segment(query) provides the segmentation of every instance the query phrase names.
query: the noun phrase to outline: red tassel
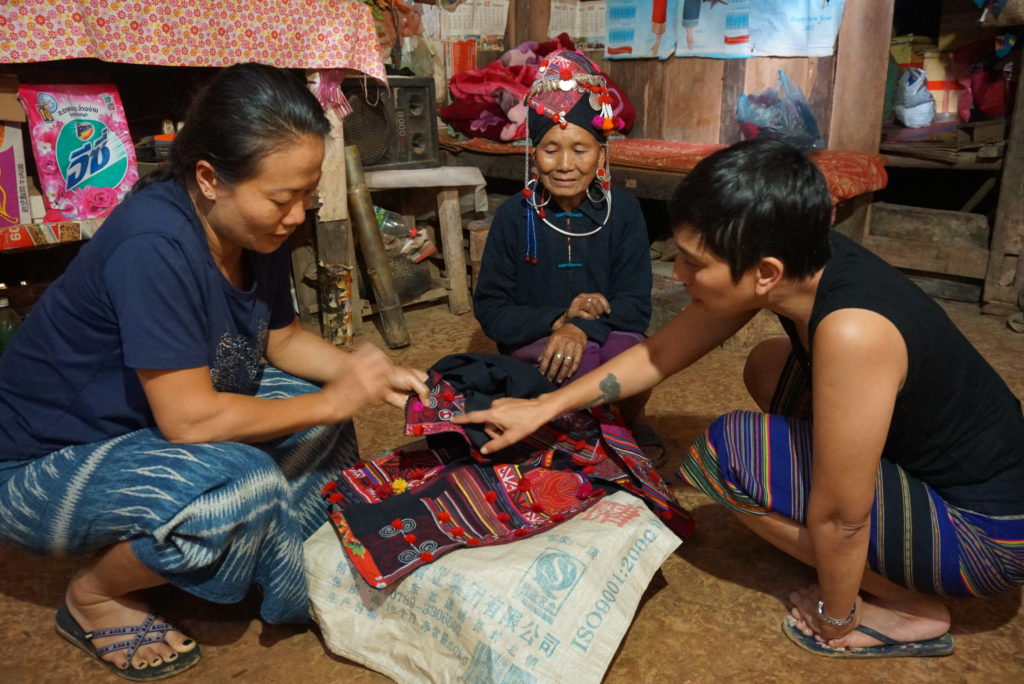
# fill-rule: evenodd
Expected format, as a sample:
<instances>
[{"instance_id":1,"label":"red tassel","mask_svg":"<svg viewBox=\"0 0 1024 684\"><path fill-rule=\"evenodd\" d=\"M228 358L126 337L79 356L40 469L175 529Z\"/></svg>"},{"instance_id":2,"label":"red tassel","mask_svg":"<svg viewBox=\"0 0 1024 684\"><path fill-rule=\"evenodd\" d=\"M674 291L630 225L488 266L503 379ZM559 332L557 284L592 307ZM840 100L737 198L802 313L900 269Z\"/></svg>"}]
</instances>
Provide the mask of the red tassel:
<instances>
[{"instance_id":1,"label":"red tassel","mask_svg":"<svg viewBox=\"0 0 1024 684\"><path fill-rule=\"evenodd\" d=\"M559 70L559 75L561 80L567 81L572 79L572 73L571 69L565 67Z\"/></svg>"},{"instance_id":2,"label":"red tassel","mask_svg":"<svg viewBox=\"0 0 1024 684\"><path fill-rule=\"evenodd\" d=\"M672 512L668 510L665 510L659 513L659 517L663 520L668 521L666 520L671 520L674 516Z\"/></svg>"},{"instance_id":3,"label":"red tassel","mask_svg":"<svg viewBox=\"0 0 1024 684\"><path fill-rule=\"evenodd\" d=\"M602 167L597 169L597 176L603 180L607 173L605 168Z\"/></svg>"},{"instance_id":4,"label":"red tassel","mask_svg":"<svg viewBox=\"0 0 1024 684\"><path fill-rule=\"evenodd\" d=\"M585 482L578 488L577 493L577 498L584 499L588 498L594 490L593 486L589 482Z\"/></svg>"},{"instance_id":5,"label":"red tassel","mask_svg":"<svg viewBox=\"0 0 1024 684\"><path fill-rule=\"evenodd\" d=\"M543 505L539 502L533 502L530 507L530 510L536 513L543 513L545 509Z\"/></svg>"},{"instance_id":6,"label":"red tassel","mask_svg":"<svg viewBox=\"0 0 1024 684\"><path fill-rule=\"evenodd\" d=\"M513 531L513 536L520 538L524 537L527 533L524 529L520 528L518 528Z\"/></svg>"},{"instance_id":7,"label":"red tassel","mask_svg":"<svg viewBox=\"0 0 1024 684\"><path fill-rule=\"evenodd\" d=\"M456 526L451 529L451 533L455 536L464 536L465 532L463 528Z\"/></svg>"},{"instance_id":8,"label":"red tassel","mask_svg":"<svg viewBox=\"0 0 1024 684\"><path fill-rule=\"evenodd\" d=\"M492 491L488 491L485 495L485 500L489 503L493 503L497 500L497 496L496 492Z\"/></svg>"},{"instance_id":9,"label":"red tassel","mask_svg":"<svg viewBox=\"0 0 1024 684\"><path fill-rule=\"evenodd\" d=\"M530 262L533 264L537 264L538 262L538 260L536 256L534 256L530 258Z\"/></svg>"},{"instance_id":10,"label":"red tassel","mask_svg":"<svg viewBox=\"0 0 1024 684\"><path fill-rule=\"evenodd\" d=\"M421 560L428 563L433 562L434 558L433 554L429 552L423 552L419 555Z\"/></svg>"},{"instance_id":11,"label":"red tassel","mask_svg":"<svg viewBox=\"0 0 1024 684\"><path fill-rule=\"evenodd\" d=\"M583 472L588 475L592 474L596 471L596 467L592 465L589 465L583 468Z\"/></svg>"},{"instance_id":12,"label":"red tassel","mask_svg":"<svg viewBox=\"0 0 1024 684\"><path fill-rule=\"evenodd\" d=\"M561 513L556 513L551 516L551 520L556 523L561 523L567 518Z\"/></svg>"},{"instance_id":13,"label":"red tassel","mask_svg":"<svg viewBox=\"0 0 1024 684\"><path fill-rule=\"evenodd\" d=\"M546 110L545 106L542 104L537 104L535 108L536 113L539 115L544 115Z\"/></svg>"},{"instance_id":14,"label":"red tassel","mask_svg":"<svg viewBox=\"0 0 1024 684\"><path fill-rule=\"evenodd\" d=\"M330 494L327 498L328 501L332 503L337 503L342 501L344 497L341 493L335 492Z\"/></svg>"},{"instance_id":15,"label":"red tassel","mask_svg":"<svg viewBox=\"0 0 1024 684\"><path fill-rule=\"evenodd\" d=\"M503 523L508 523L510 520L510 515L505 512L499 512L497 515L498 520Z\"/></svg>"},{"instance_id":16,"label":"red tassel","mask_svg":"<svg viewBox=\"0 0 1024 684\"><path fill-rule=\"evenodd\" d=\"M446 402L451 402L454 400L455 396L454 392L450 391L451 390L447 390L442 393L442 399Z\"/></svg>"},{"instance_id":17,"label":"red tassel","mask_svg":"<svg viewBox=\"0 0 1024 684\"><path fill-rule=\"evenodd\" d=\"M422 435L424 431L424 426L421 424L417 424L412 427L412 431L414 435Z\"/></svg>"},{"instance_id":18,"label":"red tassel","mask_svg":"<svg viewBox=\"0 0 1024 684\"><path fill-rule=\"evenodd\" d=\"M410 544L415 544L418 540L417 535L410 533L403 536L404 540Z\"/></svg>"},{"instance_id":19,"label":"red tassel","mask_svg":"<svg viewBox=\"0 0 1024 684\"><path fill-rule=\"evenodd\" d=\"M602 187L606 190L610 190L611 186L611 182L606 180L602 182Z\"/></svg>"},{"instance_id":20,"label":"red tassel","mask_svg":"<svg viewBox=\"0 0 1024 684\"><path fill-rule=\"evenodd\" d=\"M403 521L399 519L395 519L391 521L391 525L394 529L398 530L402 529L403 525Z\"/></svg>"},{"instance_id":21,"label":"red tassel","mask_svg":"<svg viewBox=\"0 0 1024 684\"><path fill-rule=\"evenodd\" d=\"M533 194L533 191L529 188L524 188L522 191L523 196L526 198L531 198Z\"/></svg>"},{"instance_id":22,"label":"red tassel","mask_svg":"<svg viewBox=\"0 0 1024 684\"><path fill-rule=\"evenodd\" d=\"M481 544L481 540L476 538L467 538L467 544L471 546L478 546Z\"/></svg>"},{"instance_id":23,"label":"red tassel","mask_svg":"<svg viewBox=\"0 0 1024 684\"><path fill-rule=\"evenodd\" d=\"M583 451L587 445L585 441L581 440L578 440L573 443L573 447L575 451Z\"/></svg>"},{"instance_id":24,"label":"red tassel","mask_svg":"<svg viewBox=\"0 0 1024 684\"><path fill-rule=\"evenodd\" d=\"M441 511L438 515L438 520L445 523L450 522L452 518L448 512Z\"/></svg>"},{"instance_id":25,"label":"red tassel","mask_svg":"<svg viewBox=\"0 0 1024 684\"><path fill-rule=\"evenodd\" d=\"M531 487L530 481L525 478L522 478L518 480L517 486L519 491L529 491Z\"/></svg>"},{"instance_id":26,"label":"red tassel","mask_svg":"<svg viewBox=\"0 0 1024 684\"><path fill-rule=\"evenodd\" d=\"M326 483L321 491L321 494L325 495L333 491L337 488L337 481L330 481Z\"/></svg>"},{"instance_id":27,"label":"red tassel","mask_svg":"<svg viewBox=\"0 0 1024 684\"><path fill-rule=\"evenodd\" d=\"M385 499L389 497L393 493L391 485L386 483L382 483L373 486L373 490L376 495L381 499Z\"/></svg>"}]
</instances>

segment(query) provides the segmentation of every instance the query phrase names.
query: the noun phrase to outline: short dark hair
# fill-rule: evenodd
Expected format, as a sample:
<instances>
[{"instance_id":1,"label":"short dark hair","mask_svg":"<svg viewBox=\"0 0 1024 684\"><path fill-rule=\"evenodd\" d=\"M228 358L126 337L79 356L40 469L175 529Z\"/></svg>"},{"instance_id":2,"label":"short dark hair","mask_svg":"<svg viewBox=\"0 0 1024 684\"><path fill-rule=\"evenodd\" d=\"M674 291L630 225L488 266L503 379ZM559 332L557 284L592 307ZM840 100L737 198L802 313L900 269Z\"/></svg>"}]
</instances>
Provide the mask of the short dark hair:
<instances>
[{"instance_id":1,"label":"short dark hair","mask_svg":"<svg viewBox=\"0 0 1024 684\"><path fill-rule=\"evenodd\" d=\"M235 64L220 70L197 94L190 105L183 127L174 140L168 161L159 171L140 180L135 189L156 181L174 178L190 186L195 182L195 165L203 159L212 166L220 180L230 186L256 175L262 158L306 134L323 138L330 130L330 124L319 102L300 77L279 68L255 63Z\"/></svg>"},{"instance_id":2,"label":"short dark hair","mask_svg":"<svg viewBox=\"0 0 1024 684\"><path fill-rule=\"evenodd\" d=\"M832 216L831 194L823 174L805 154L784 142L768 139L753 139L719 150L701 161L678 185L668 206L674 230L685 229L696 234L703 246L728 263L734 282L762 258L772 256L781 260L790 279L803 279L811 276L826 264L831 255L828 235Z\"/></svg>"}]
</instances>

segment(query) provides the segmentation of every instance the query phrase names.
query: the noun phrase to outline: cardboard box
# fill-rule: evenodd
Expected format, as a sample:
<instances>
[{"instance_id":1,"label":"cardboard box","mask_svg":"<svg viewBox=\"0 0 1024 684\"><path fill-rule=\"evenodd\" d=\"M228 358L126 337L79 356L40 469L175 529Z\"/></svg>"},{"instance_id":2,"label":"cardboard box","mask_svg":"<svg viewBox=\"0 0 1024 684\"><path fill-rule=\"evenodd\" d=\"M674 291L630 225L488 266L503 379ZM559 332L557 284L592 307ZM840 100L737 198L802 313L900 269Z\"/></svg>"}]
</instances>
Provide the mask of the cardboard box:
<instances>
[{"instance_id":1,"label":"cardboard box","mask_svg":"<svg viewBox=\"0 0 1024 684\"><path fill-rule=\"evenodd\" d=\"M21 124L8 121L0 121L0 228L31 222L31 207L27 179Z\"/></svg>"},{"instance_id":2,"label":"cardboard box","mask_svg":"<svg viewBox=\"0 0 1024 684\"><path fill-rule=\"evenodd\" d=\"M27 121L25 113L17 97L18 87L18 81L13 75L0 75L0 121L23 122Z\"/></svg>"},{"instance_id":3,"label":"cardboard box","mask_svg":"<svg viewBox=\"0 0 1024 684\"><path fill-rule=\"evenodd\" d=\"M0 229L0 251L29 248L38 246L77 241L82 239L82 230L79 222L67 221L65 222L42 223L18 225Z\"/></svg>"},{"instance_id":4,"label":"cardboard box","mask_svg":"<svg viewBox=\"0 0 1024 684\"><path fill-rule=\"evenodd\" d=\"M936 102L936 114L957 113L960 93L964 88L956 79L949 64L949 52L934 50L929 50L924 53L924 68L927 76L927 84Z\"/></svg>"},{"instance_id":5,"label":"cardboard box","mask_svg":"<svg viewBox=\"0 0 1024 684\"><path fill-rule=\"evenodd\" d=\"M918 36L909 34L902 36L896 36L891 39L890 46L890 52L900 67L915 66L919 67L923 64L924 52L929 49L937 49L932 39L926 36Z\"/></svg>"}]
</instances>

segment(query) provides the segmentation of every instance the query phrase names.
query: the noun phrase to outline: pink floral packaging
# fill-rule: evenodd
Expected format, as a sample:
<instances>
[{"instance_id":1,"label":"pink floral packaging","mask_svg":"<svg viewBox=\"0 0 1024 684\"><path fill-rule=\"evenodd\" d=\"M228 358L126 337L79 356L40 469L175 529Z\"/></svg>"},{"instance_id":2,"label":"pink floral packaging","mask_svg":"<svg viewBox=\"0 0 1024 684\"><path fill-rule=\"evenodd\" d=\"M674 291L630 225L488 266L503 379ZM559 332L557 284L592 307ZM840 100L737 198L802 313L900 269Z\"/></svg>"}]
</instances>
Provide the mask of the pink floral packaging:
<instances>
[{"instance_id":1,"label":"pink floral packaging","mask_svg":"<svg viewBox=\"0 0 1024 684\"><path fill-rule=\"evenodd\" d=\"M45 221L98 218L108 215L133 186L138 177L134 148L116 86L92 84L88 85L20 85L19 96L27 112L31 144L46 208Z\"/></svg>"}]
</instances>

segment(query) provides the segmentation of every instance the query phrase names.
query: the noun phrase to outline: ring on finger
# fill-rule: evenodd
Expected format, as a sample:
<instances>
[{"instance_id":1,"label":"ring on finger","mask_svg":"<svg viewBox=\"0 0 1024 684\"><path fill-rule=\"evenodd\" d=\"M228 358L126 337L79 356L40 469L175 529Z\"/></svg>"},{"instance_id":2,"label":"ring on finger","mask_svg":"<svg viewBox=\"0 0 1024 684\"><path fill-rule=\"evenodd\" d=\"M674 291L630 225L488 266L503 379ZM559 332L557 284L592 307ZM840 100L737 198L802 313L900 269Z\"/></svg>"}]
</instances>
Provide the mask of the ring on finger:
<instances>
[{"instance_id":1,"label":"ring on finger","mask_svg":"<svg viewBox=\"0 0 1024 684\"><path fill-rule=\"evenodd\" d=\"M564 358L565 361L571 361L573 360L573 356L569 355L564 356Z\"/></svg>"},{"instance_id":2,"label":"ring on finger","mask_svg":"<svg viewBox=\"0 0 1024 684\"><path fill-rule=\"evenodd\" d=\"M553 356L553 358L557 359L561 359L563 358L563 354L561 353L555 353Z\"/></svg>"}]
</instances>

